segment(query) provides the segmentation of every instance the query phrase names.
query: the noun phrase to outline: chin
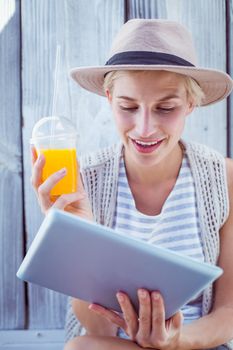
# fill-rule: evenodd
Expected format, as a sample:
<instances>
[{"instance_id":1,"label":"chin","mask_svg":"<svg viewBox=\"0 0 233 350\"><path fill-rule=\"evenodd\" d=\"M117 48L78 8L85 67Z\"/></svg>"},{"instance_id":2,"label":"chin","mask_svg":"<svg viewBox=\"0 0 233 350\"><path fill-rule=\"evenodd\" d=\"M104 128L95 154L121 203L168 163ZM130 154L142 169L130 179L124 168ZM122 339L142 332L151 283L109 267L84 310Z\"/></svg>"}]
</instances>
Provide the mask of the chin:
<instances>
[{"instance_id":1,"label":"chin","mask_svg":"<svg viewBox=\"0 0 233 350\"><path fill-rule=\"evenodd\" d=\"M160 163L162 159L161 155L155 154L144 154L136 153L135 150L130 149L127 153L128 157L136 164L140 167L147 167L149 168L155 166Z\"/></svg>"},{"instance_id":2,"label":"chin","mask_svg":"<svg viewBox=\"0 0 233 350\"><path fill-rule=\"evenodd\" d=\"M138 164L138 166L149 168L156 166L161 162L161 158L157 157L153 157L153 160L151 156L151 159L145 159L146 157L141 156L139 157L134 157L134 162Z\"/></svg>"}]
</instances>

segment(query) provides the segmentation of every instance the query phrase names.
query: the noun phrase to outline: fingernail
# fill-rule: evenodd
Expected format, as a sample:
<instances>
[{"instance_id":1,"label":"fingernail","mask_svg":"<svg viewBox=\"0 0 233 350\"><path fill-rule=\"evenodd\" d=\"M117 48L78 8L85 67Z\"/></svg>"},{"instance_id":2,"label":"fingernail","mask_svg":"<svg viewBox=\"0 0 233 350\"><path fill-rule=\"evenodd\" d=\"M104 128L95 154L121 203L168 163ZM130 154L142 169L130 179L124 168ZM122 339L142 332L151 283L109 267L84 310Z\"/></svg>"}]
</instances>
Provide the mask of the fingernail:
<instances>
[{"instance_id":1,"label":"fingernail","mask_svg":"<svg viewBox=\"0 0 233 350\"><path fill-rule=\"evenodd\" d=\"M139 290L139 296L140 298L145 299L147 296L147 292L144 290Z\"/></svg>"},{"instance_id":2,"label":"fingernail","mask_svg":"<svg viewBox=\"0 0 233 350\"><path fill-rule=\"evenodd\" d=\"M124 300L124 296L121 294L117 293L117 298L119 302L123 302Z\"/></svg>"},{"instance_id":3,"label":"fingernail","mask_svg":"<svg viewBox=\"0 0 233 350\"><path fill-rule=\"evenodd\" d=\"M154 300L158 300L160 297L159 293L153 293L152 295Z\"/></svg>"},{"instance_id":4,"label":"fingernail","mask_svg":"<svg viewBox=\"0 0 233 350\"><path fill-rule=\"evenodd\" d=\"M58 177L59 176L62 176L66 174L67 170L66 172L66 168L63 168L57 172Z\"/></svg>"},{"instance_id":5,"label":"fingernail","mask_svg":"<svg viewBox=\"0 0 233 350\"><path fill-rule=\"evenodd\" d=\"M38 162L40 165L41 161L42 163L43 157L40 153L38 156Z\"/></svg>"}]
</instances>

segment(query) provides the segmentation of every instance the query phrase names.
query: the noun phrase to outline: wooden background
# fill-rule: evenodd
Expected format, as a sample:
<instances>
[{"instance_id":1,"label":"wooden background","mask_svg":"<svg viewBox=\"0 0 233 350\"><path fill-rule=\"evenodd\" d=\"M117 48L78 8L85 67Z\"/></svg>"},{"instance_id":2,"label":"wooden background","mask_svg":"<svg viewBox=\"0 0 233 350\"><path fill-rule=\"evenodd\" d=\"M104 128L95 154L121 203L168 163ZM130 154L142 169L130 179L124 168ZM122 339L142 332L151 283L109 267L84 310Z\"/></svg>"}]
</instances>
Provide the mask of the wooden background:
<instances>
[{"instance_id":1,"label":"wooden background","mask_svg":"<svg viewBox=\"0 0 233 350\"><path fill-rule=\"evenodd\" d=\"M56 113L70 118L76 125L80 135L79 146L79 154L110 144L117 138L106 100L79 88L69 77L69 69L75 66L104 64L113 37L121 26L127 19L139 17L146 18L166 18L179 21L189 28L192 33L199 56L200 65L225 70L233 73L233 0L39 0L0 0L0 168L0 318L0 349L10 349L17 344L17 349L62 349L62 341L63 333L57 330L64 328L66 297L45 289L30 285L25 285L15 277L17 269L43 218L30 185L30 162L29 141L33 126L40 118L51 114L54 83L53 76L57 44L61 44L61 63L58 75L59 92ZM233 155L233 99L196 110L188 121L185 133L186 138L205 143L215 148L225 155Z\"/></svg>"}]
</instances>

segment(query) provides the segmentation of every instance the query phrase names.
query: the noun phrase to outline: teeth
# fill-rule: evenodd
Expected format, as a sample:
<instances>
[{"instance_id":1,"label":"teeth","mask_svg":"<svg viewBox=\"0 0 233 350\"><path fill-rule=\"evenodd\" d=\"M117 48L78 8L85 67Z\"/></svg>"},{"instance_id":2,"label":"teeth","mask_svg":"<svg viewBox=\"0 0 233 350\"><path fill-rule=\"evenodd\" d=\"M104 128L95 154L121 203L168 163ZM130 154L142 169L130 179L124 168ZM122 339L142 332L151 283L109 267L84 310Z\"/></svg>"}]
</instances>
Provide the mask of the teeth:
<instances>
[{"instance_id":1,"label":"teeth","mask_svg":"<svg viewBox=\"0 0 233 350\"><path fill-rule=\"evenodd\" d=\"M136 143L141 145L146 146L156 145L159 141L151 142L144 142L137 140L135 140Z\"/></svg>"}]
</instances>

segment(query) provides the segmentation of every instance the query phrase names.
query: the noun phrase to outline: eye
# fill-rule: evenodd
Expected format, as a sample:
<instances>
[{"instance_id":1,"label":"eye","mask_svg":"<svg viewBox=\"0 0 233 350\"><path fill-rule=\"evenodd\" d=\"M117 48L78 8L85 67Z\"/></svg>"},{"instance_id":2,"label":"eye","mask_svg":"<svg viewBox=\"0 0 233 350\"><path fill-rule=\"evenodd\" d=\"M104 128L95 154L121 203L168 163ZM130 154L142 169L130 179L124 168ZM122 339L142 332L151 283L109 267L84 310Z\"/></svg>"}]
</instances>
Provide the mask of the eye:
<instances>
[{"instance_id":1,"label":"eye","mask_svg":"<svg viewBox=\"0 0 233 350\"><path fill-rule=\"evenodd\" d=\"M157 110L162 113L166 114L173 111L175 108L175 107L166 108L160 107L158 107Z\"/></svg>"},{"instance_id":2,"label":"eye","mask_svg":"<svg viewBox=\"0 0 233 350\"><path fill-rule=\"evenodd\" d=\"M137 110L137 107L128 107L120 106L120 109L124 111L132 112Z\"/></svg>"}]
</instances>

